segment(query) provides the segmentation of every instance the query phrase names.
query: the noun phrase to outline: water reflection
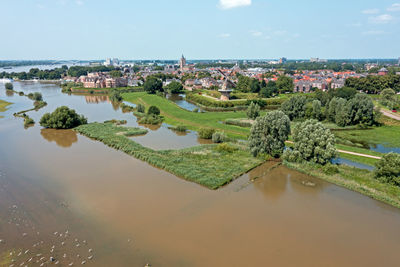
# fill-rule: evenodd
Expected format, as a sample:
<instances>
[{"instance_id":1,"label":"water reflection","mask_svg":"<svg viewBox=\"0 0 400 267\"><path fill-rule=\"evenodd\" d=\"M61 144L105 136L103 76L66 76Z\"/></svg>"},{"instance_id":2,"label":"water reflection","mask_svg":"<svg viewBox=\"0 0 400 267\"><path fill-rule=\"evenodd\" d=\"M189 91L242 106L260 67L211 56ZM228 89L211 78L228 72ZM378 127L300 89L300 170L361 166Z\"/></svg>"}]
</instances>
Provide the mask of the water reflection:
<instances>
[{"instance_id":1,"label":"water reflection","mask_svg":"<svg viewBox=\"0 0 400 267\"><path fill-rule=\"evenodd\" d=\"M87 103L92 104L104 103L105 102L110 102L109 97L106 95L85 95L86 104Z\"/></svg>"},{"instance_id":2,"label":"water reflection","mask_svg":"<svg viewBox=\"0 0 400 267\"><path fill-rule=\"evenodd\" d=\"M45 129L41 129L41 134L43 138L50 142L55 142L58 146L66 148L70 147L79 140L78 139L76 132L72 130L65 130Z\"/></svg>"},{"instance_id":3,"label":"water reflection","mask_svg":"<svg viewBox=\"0 0 400 267\"><path fill-rule=\"evenodd\" d=\"M10 90L5 90L6 95L9 97L10 97L14 96L14 92Z\"/></svg>"},{"instance_id":4,"label":"water reflection","mask_svg":"<svg viewBox=\"0 0 400 267\"><path fill-rule=\"evenodd\" d=\"M197 105L190 103L187 100L186 102L185 95L183 94L167 94L166 98L178 105L180 107L184 109L189 111L193 111L195 109L200 109Z\"/></svg>"}]
</instances>

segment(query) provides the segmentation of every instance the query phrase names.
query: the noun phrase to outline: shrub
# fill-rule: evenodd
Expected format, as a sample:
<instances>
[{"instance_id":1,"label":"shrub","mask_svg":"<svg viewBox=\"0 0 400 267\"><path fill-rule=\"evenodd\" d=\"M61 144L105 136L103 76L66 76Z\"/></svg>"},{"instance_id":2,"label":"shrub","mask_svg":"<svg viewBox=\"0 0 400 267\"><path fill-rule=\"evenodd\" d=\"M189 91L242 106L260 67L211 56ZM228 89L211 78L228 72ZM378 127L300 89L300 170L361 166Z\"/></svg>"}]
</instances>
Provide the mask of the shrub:
<instances>
[{"instance_id":1,"label":"shrub","mask_svg":"<svg viewBox=\"0 0 400 267\"><path fill-rule=\"evenodd\" d=\"M109 96L110 100L110 101L115 102L121 102L123 99L120 93L116 90L112 90Z\"/></svg>"},{"instance_id":2,"label":"shrub","mask_svg":"<svg viewBox=\"0 0 400 267\"><path fill-rule=\"evenodd\" d=\"M147 114L139 119L138 122L141 124L145 124L156 125L162 123L163 119L161 116L159 116L152 114Z\"/></svg>"},{"instance_id":3,"label":"shrub","mask_svg":"<svg viewBox=\"0 0 400 267\"><path fill-rule=\"evenodd\" d=\"M127 113L132 112L136 109L135 108L124 103L120 103L120 105L119 105L123 113Z\"/></svg>"},{"instance_id":4,"label":"shrub","mask_svg":"<svg viewBox=\"0 0 400 267\"><path fill-rule=\"evenodd\" d=\"M339 169L337 165L331 164L326 164L323 168L323 172L327 175L333 175L339 173Z\"/></svg>"},{"instance_id":5,"label":"shrub","mask_svg":"<svg viewBox=\"0 0 400 267\"><path fill-rule=\"evenodd\" d=\"M11 83L6 83L5 85L5 89L8 90L13 90L13 84Z\"/></svg>"},{"instance_id":6,"label":"shrub","mask_svg":"<svg viewBox=\"0 0 400 267\"><path fill-rule=\"evenodd\" d=\"M20 91L22 92L19 92L19 96L24 96L24 92Z\"/></svg>"},{"instance_id":7,"label":"shrub","mask_svg":"<svg viewBox=\"0 0 400 267\"><path fill-rule=\"evenodd\" d=\"M31 118L28 116L24 116L24 127L26 128L34 125L35 121Z\"/></svg>"},{"instance_id":8,"label":"shrub","mask_svg":"<svg viewBox=\"0 0 400 267\"><path fill-rule=\"evenodd\" d=\"M290 133L290 121L288 116L281 111L273 111L268 113L263 117L259 117L253 125L251 129L249 140L249 146L251 151L254 156L265 153L275 157L281 156L285 146L285 141L287 140Z\"/></svg>"},{"instance_id":9,"label":"shrub","mask_svg":"<svg viewBox=\"0 0 400 267\"><path fill-rule=\"evenodd\" d=\"M121 120L111 119L113 120L104 121L104 123L111 123L117 125L122 125L127 124L127 121L125 120Z\"/></svg>"},{"instance_id":10,"label":"shrub","mask_svg":"<svg viewBox=\"0 0 400 267\"><path fill-rule=\"evenodd\" d=\"M62 106L58 108L52 113L47 113L43 115L40 121L40 125L46 128L63 129L68 129L76 127L83 124L87 124L87 119L82 115L78 115L75 110L69 108L65 106Z\"/></svg>"},{"instance_id":11,"label":"shrub","mask_svg":"<svg viewBox=\"0 0 400 267\"><path fill-rule=\"evenodd\" d=\"M138 104L137 107L137 112L141 113L145 113L145 106L141 104Z\"/></svg>"},{"instance_id":12,"label":"shrub","mask_svg":"<svg viewBox=\"0 0 400 267\"><path fill-rule=\"evenodd\" d=\"M184 91L183 85L180 82L174 81L172 82L168 85L166 86L166 90L167 89L169 93L174 94L180 93Z\"/></svg>"},{"instance_id":13,"label":"shrub","mask_svg":"<svg viewBox=\"0 0 400 267\"><path fill-rule=\"evenodd\" d=\"M178 132L186 132L187 130L187 126L183 125L179 125L175 127L171 127L170 129L171 129Z\"/></svg>"},{"instance_id":14,"label":"shrub","mask_svg":"<svg viewBox=\"0 0 400 267\"><path fill-rule=\"evenodd\" d=\"M28 94L28 98L32 99L30 100L38 101L42 101L43 99L42 94L40 92L36 92L34 93L30 93Z\"/></svg>"},{"instance_id":15,"label":"shrub","mask_svg":"<svg viewBox=\"0 0 400 267\"><path fill-rule=\"evenodd\" d=\"M391 153L384 155L380 161L376 164L376 168L374 172L374 174L375 178L382 182L387 183L398 186L400 186L400 154L394 153Z\"/></svg>"},{"instance_id":16,"label":"shrub","mask_svg":"<svg viewBox=\"0 0 400 267\"><path fill-rule=\"evenodd\" d=\"M201 128L198 132L198 136L203 139L212 139L213 134L215 133L215 129L209 128Z\"/></svg>"},{"instance_id":17,"label":"shrub","mask_svg":"<svg viewBox=\"0 0 400 267\"><path fill-rule=\"evenodd\" d=\"M147 114L160 115L160 109L158 107L154 106L150 106L148 110Z\"/></svg>"},{"instance_id":18,"label":"shrub","mask_svg":"<svg viewBox=\"0 0 400 267\"><path fill-rule=\"evenodd\" d=\"M233 152L238 150L238 148L231 145L227 143L220 143L222 144L218 144L215 149L216 149L216 151L224 153L233 153Z\"/></svg>"},{"instance_id":19,"label":"shrub","mask_svg":"<svg viewBox=\"0 0 400 267\"><path fill-rule=\"evenodd\" d=\"M214 134L213 132L212 139L213 143L221 143L226 142L227 138L226 134L223 132L215 132Z\"/></svg>"},{"instance_id":20,"label":"shrub","mask_svg":"<svg viewBox=\"0 0 400 267\"><path fill-rule=\"evenodd\" d=\"M258 117L260 116L260 106L257 104L253 102L252 102L248 108L246 113L248 117L249 118L253 120L254 120Z\"/></svg>"},{"instance_id":21,"label":"shrub","mask_svg":"<svg viewBox=\"0 0 400 267\"><path fill-rule=\"evenodd\" d=\"M248 120L238 119L226 119L225 122L225 124L238 126L241 127L248 127L248 128L252 126L252 122Z\"/></svg>"},{"instance_id":22,"label":"shrub","mask_svg":"<svg viewBox=\"0 0 400 267\"><path fill-rule=\"evenodd\" d=\"M159 91L161 91L163 90L162 86L162 82L158 78L152 77L148 77L144 84L144 90L150 94L154 94Z\"/></svg>"},{"instance_id":23,"label":"shrub","mask_svg":"<svg viewBox=\"0 0 400 267\"><path fill-rule=\"evenodd\" d=\"M200 111L198 110L200 109L196 108L192 110L192 112L197 113Z\"/></svg>"},{"instance_id":24,"label":"shrub","mask_svg":"<svg viewBox=\"0 0 400 267\"><path fill-rule=\"evenodd\" d=\"M315 120L308 120L296 126L293 132L293 138L294 142L293 149L287 149L283 156L284 159L291 162L295 162L308 161L324 165L331 162L330 161L337 156L337 152L335 146L335 136L331 133L332 132L319 122Z\"/></svg>"}]
</instances>

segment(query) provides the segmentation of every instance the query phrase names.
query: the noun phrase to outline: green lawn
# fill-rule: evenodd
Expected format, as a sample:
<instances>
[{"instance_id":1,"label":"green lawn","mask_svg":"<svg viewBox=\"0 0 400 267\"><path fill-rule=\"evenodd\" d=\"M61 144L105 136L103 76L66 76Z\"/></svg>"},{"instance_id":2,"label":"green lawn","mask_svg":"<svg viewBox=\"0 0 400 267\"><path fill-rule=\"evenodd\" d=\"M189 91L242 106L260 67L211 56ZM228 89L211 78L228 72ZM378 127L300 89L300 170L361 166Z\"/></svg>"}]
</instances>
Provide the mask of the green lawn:
<instances>
[{"instance_id":1,"label":"green lawn","mask_svg":"<svg viewBox=\"0 0 400 267\"><path fill-rule=\"evenodd\" d=\"M204 145L186 149L174 150L157 151L144 147L130 139L126 137L126 133L130 136L134 135L135 131L139 134L143 134L142 129L117 126L111 123L93 123L80 126L74 129L87 137L100 141L109 146L148 163L154 166L165 170L177 176L202 185L212 189L216 189L228 183L259 165L264 161L259 158L254 158L246 148L231 144L230 146L234 146L238 149L230 153L226 152L220 152L216 149L218 145Z\"/></svg>"},{"instance_id":2,"label":"green lawn","mask_svg":"<svg viewBox=\"0 0 400 267\"><path fill-rule=\"evenodd\" d=\"M152 105L154 105L160 108L162 114L165 118L166 123L174 126L181 125L185 125L191 130L197 131L201 128L207 127L216 129L220 131L224 131L229 137L240 139L247 139L250 129L237 126L223 124L222 122L230 118L245 118L246 116L245 112L216 112L196 113L185 110L181 108L174 103L160 96L148 94L144 92L137 93L128 93L122 94L124 100L130 102L137 104L139 103L144 104L147 108Z\"/></svg>"},{"instance_id":3,"label":"green lawn","mask_svg":"<svg viewBox=\"0 0 400 267\"><path fill-rule=\"evenodd\" d=\"M8 106L12 104L12 103L7 102L3 100L0 100L0 112L4 112L6 111ZM0 116L0 118L3 118L3 116Z\"/></svg>"},{"instance_id":4,"label":"green lawn","mask_svg":"<svg viewBox=\"0 0 400 267\"><path fill-rule=\"evenodd\" d=\"M341 186L368 196L396 207L400 209L400 187L380 182L373 177L373 172L343 165L338 165L339 173L331 175L325 174L322 167L311 163L299 164L285 162L285 166L296 170L319 178L334 184Z\"/></svg>"}]
</instances>

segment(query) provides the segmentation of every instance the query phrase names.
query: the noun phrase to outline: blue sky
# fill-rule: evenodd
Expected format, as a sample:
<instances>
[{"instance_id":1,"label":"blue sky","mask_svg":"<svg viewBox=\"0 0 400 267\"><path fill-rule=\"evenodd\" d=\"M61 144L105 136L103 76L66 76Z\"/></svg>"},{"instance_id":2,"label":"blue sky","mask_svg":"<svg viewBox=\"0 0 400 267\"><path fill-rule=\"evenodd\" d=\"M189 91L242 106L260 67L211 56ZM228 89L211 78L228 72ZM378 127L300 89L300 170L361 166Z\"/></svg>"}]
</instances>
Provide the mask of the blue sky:
<instances>
[{"instance_id":1,"label":"blue sky","mask_svg":"<svg viewBox=\"0 0 400 267\"><path fill-rule=\"evenodd\" d=\"M0 0L1 10L0 23L2 39L0 43L0 60L11 59L103 59L107 57L117 57L123 59L178 59L183 52L189 59L271 59L285 56L291 59L297 59L314 57L327 58L400 58L400 0L338 0L334 1L308 0L112 0Z\"/></svg>"}]
</instances>

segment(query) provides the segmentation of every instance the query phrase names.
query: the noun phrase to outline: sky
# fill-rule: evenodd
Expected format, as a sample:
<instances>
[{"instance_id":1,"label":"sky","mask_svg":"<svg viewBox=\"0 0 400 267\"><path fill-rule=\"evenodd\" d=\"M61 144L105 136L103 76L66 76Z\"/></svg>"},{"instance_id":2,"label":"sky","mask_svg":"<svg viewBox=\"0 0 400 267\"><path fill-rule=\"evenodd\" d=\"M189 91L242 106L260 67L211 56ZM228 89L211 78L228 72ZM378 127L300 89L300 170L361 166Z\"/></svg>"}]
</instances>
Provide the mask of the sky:
<instances>
[{"instance_id":1,"label":"sky","mask_svg":"<svg viewBox=\"0 0 400 267\"><path fill-rule=\"evenodd\" d=\"M1 31L0 46L0 60L78 59L83 60L96 60L110 57L114 58L138 60L143 59L178 59L183 54L189 59L276 59L282 57L293 59L306 59L313 57L329 59L380 58L400 58L400 0L339 0L333 1L309 0L129 0L0 0L0 27Z\"/></svg>"}]
</instances>

